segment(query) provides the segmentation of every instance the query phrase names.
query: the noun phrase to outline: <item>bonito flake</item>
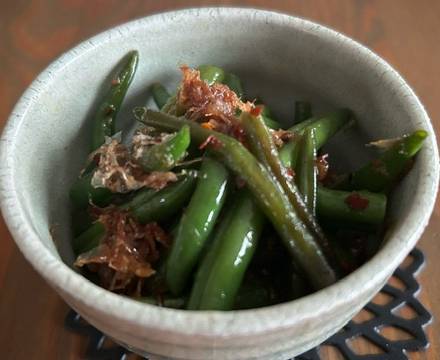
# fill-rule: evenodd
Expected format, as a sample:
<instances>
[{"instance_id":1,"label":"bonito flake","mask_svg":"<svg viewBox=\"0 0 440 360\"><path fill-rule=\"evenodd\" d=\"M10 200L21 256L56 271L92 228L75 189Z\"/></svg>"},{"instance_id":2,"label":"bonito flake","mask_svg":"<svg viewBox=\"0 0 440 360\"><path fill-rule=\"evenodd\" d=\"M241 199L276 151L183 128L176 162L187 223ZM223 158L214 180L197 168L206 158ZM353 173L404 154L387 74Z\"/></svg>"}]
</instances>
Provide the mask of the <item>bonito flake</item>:
<instances>
[{"instance_id":1,"label":"bonito flake","mask_svg":"<svg viewBox=\"0 0 440 360\"><path fill-rule=\"evenodd\" d=\"M168 183L177 181L177 177L175 173L167 171L153 172L148 173L143 170L134 157L126 145L122 144L118 140L108 138L105 144L100 147L93 156L95 157L99 156L98 164L91 181L92 186L98 188L106 188L116 193L125 193L145 187L147 187L159 190L165 187ZM136 152L140 153L140 147L139 143Z\"/></svg>"}]
</instances>

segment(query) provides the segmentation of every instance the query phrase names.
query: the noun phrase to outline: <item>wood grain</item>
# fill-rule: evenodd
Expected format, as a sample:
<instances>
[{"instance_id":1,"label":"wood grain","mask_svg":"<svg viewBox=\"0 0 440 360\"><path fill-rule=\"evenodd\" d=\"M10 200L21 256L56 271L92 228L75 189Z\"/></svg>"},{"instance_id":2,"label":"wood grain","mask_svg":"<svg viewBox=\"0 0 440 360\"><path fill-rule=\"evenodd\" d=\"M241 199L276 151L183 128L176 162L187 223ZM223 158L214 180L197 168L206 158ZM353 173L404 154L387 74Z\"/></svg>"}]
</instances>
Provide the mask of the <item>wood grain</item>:
<instances>
[{"instance_id":1,"label":"wood grain","mask_svg":"<svg viewBox=\"0 0 440 360\"><path fill-rule=\"evenodd\" d=\"M178 1L165 0L159 1L131 0L126 1L108 0L15 0L0 3L0 120L3 125L16 101L35 76L57 56L78 42L109 27L134 18L169 9L207 5L238 5L272 9L312 19L343 32L368 46L387 60L408 80L420 97L430 114L436 128L440 127L440 103L438 99L440 92L440 50L437 46L440 35L440 2L435 0L403 1L358 0L276 1L261 0L235 1L186 0ZM47 286L27 263L15 246L2 220L0 218L0 285L2 292L0 299L0 348L4 359L84 359L85 344L82 338L63 329L63 320L68 308L56 294ZM430 225L419 244L428 257L428 265L419 278L423 287L421 298L436 317L440 316L440 263L437 259L440 253L439 225L440 207L438 202ZM440 359L440 324L435 322L427 328L432 345L427 351L411 354L410 359ZM327 348L322 350L329 359L339 359L338 354ZM375 349L360 344L363 352Z\"/></svg>"}]
</instances>

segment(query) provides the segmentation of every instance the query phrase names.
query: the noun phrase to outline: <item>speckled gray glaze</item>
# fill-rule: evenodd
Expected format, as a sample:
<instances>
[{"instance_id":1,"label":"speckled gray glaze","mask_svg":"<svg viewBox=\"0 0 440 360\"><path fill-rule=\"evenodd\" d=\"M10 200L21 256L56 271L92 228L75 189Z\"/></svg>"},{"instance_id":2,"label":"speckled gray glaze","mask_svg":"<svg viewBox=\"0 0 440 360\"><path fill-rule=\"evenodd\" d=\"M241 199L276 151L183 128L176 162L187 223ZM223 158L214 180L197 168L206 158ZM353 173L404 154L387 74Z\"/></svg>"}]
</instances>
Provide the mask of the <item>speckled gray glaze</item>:
<instances>
[{"instance_id":1,"label":"speckled gray glaze","mask_svg":"<svg viewBox=\"0 0 440 360\"><path fill-rule=\"evenodd\" d=\"M248 9L210 9L185 10L156 15L124 24L85 41L56 60L36 79L22 97L12 113L1 137L0 194L3 216L18 246L31 264L69 304L92 324L118 341L144 354L153 354L160 358L197 359L284 359L307 350L337 331L378 291L419 238L427 223L435 201L438 183L438 156L435 135L423 106L402 78L385 62L369 50L339 33L305 20L271 12ZM262 95L285 119L292 110L293 99L298 96L311 100L321 109L344 106L353 109L358 116L359 130L351 136L341 136L330 145L347 167L367 156L358 139L392 137L419 128L427 129L431 134L417 160L415 167L398 188L391 202L392 227L388 231L385 244L377 255L361 268L334 285L300 300L262 309L234 312L193 312L159 308L115 295L94 285L71 268L72 254L69 244L67 189L83 164L89 142L87 118L107 76L122 56L131 49L139 49L141 62L121 117L131 121L130 107L147 102L147 84L159 80L170 86L178 81L177 65L186 64L214 63L237 72L252 95Z\"/></svg>"}]
</instances>

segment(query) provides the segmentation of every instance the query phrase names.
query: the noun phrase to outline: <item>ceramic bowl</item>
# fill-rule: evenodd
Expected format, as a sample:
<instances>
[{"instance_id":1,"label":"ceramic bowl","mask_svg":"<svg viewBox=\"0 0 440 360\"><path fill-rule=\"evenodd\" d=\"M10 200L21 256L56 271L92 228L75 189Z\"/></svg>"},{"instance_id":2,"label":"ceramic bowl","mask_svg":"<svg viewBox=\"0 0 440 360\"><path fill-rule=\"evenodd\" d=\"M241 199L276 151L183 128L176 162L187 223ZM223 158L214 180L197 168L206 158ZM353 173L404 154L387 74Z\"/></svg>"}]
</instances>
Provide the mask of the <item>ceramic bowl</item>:
<instances>
[{"instance_id":1,"label":"ceramic bowl","mask_svg":"<svg viewBox=\"0 0 440 360\"><path fill-rule=\"evenodd\" d=\"M0 192L2 212L11 233L26 258L67 303L93 325L119 342L139 353L152 358L200 359L287 359L318 344L338 330L376 294L417 241L425 228L434 205L438 182L438 156L435 135L425 110L409 86L385 61L361 45L339 33L309 21L277 13L251 9L225 8L205 8L170 12L147 17L110 29L69 50L42 72L26 91L11 114L1 139ZM133 48L140 51L140 65L121 115L123 128L132 122L131 109L148 101L148 84L160 80L171 88L179 79L178 65L217 64L240 75L249 94L262 96L280 118L288 119L293 110L293 100L299 98L311 100L317 112L329 108L348 107L356 113L358 120L357 132L342 135L330 145L343 166L353 166L368 157L361 141L398 136L419 128L426 129L430 135L412 170L395 192L390 202L391 225L385 237L384 245L377 255L359 269L330 287L298 300L256 310L225 312L193 312L155 307L113 294L93 284L72 268L73 257L70 240L67 191L83 164L87 154L90 125L89 116L110 73L121 58Z\"/></svg>"}]
</instances>

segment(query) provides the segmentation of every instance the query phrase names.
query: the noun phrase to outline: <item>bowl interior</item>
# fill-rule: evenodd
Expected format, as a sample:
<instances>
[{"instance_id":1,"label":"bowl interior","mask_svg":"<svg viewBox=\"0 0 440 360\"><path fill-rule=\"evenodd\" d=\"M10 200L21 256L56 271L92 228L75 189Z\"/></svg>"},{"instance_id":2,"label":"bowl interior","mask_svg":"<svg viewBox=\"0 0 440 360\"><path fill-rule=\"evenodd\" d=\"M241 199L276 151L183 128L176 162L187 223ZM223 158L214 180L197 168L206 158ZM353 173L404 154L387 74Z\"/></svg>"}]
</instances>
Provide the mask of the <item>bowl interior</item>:
<instances>
[{"instance_id":1,"label":"bowl interior","mask_svg":"<svg viewBox=\"0 0 440 360\"><path fill-rule=\"evenodd\" d=\"M336 35L317 34L315 23L273 21L271 17L258 16L252 22L243 22L240 16L232 12L230 16L197 18L180 14L138 21L136 26L124 26L118 29L81 45L61 59L55 67L34 84L37 88L28 92L29 102L24 120L19 124L13 144L13 168L15 188L26 220L47 248L71 266L73 259L71 245L68 190L84 164L89 149L91 116L113 70L123 56L132 49L140 50L140 61L137 73L118 119L120 129L127 130L135 123L130 110L137 105L152 104L148 85L156 81L164 83L170 91L174 89L180 77L178 66L185 64L195 66L206 63L216 64L241 76L248 97L259 96L273 109L277 117L286 124L292 122L294 99L311 100L316 114L340 107L348 107L356 113L357 127L336 137L329 145L329 151L335 161L345 168L353 167L365 161L370 155L363 145L367 140L399 136L412 130L428 127L425 119L408 99L402 95L388 76L393 71L376 65L366 50L356 52ZM414 168L398 188L391 201L390 214L395 221L388 234L390 238L406 220L416 226L416 218L409 216L423 189L423 181L429 173L427 167L435 154L435 141L432 136L419 156Z\"/></svg>"}]
</instances>

